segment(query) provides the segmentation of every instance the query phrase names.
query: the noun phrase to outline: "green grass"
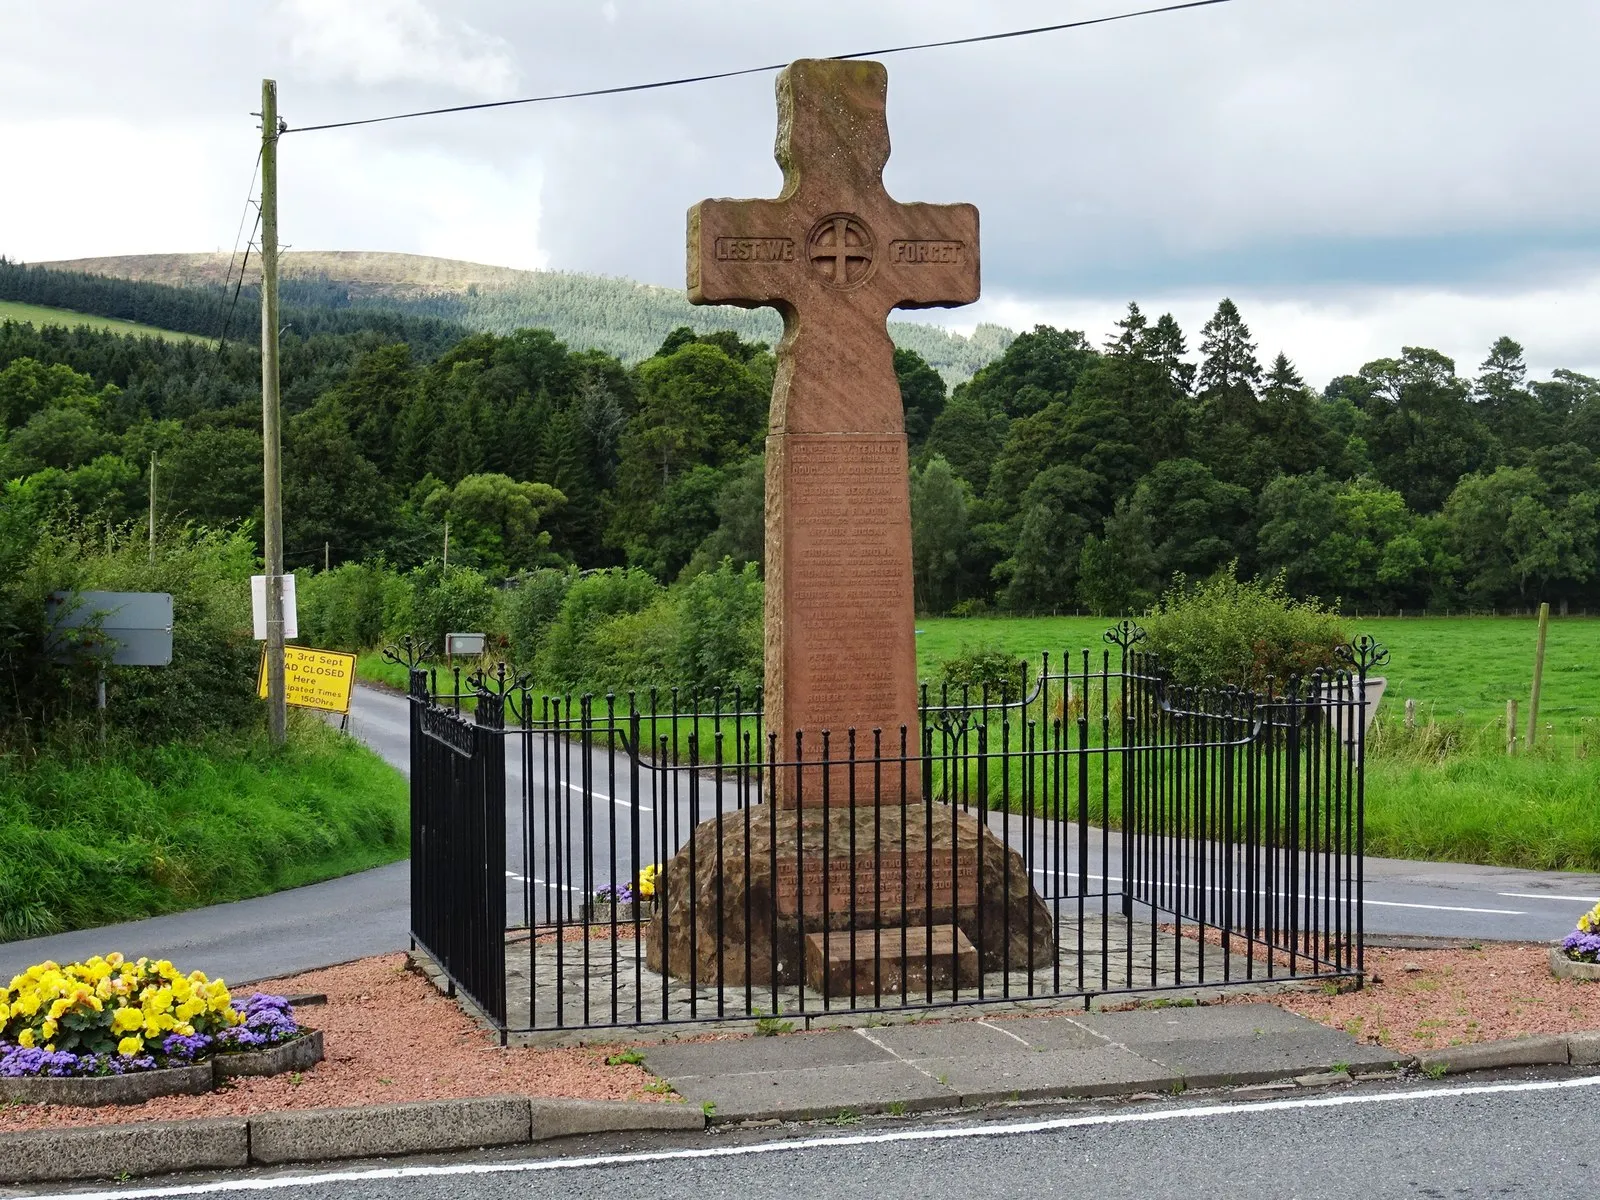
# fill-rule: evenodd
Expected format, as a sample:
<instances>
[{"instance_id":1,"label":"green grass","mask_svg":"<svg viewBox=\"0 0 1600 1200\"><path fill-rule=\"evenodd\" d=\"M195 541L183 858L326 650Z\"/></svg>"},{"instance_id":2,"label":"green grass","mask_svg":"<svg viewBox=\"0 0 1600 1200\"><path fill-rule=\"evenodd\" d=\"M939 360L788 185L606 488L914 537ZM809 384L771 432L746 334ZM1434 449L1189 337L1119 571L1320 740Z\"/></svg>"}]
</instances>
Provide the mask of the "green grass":
<instances>
[{"instance_id":1,"label":"green grass","mask_svg":"<svg viewBox=\"0 0 1600 1200\"><path fill-rule=\"evenodd\" d=\"M32 324L38 327L53 326L71 327L82 326L119 334L145 335L175 340L191 341L214 345L215 339L188 333L172 331L121 319L95 316L64 309L0 300L0 322L7 320Z\"/></svg>"},{"instance_id":2,"label":"green grass","mask_svg":"<svg viewBox=\"0 0 1600 1200\"><path fill-rule=\"evenodd\" d=\"M294 720L289 747L277 753L259 736L43 757L30 764L0 760L0 941L124 921L291 888L402 859L409 851L408 792L402 776L363 746L311 718Z\"/></svg>"},{"instance_id":3,"label":"green grass","mask_svg":"<svg viewBox=\"0 0 1600 1200\"><path fill-rule=\"evenodd\" d=\"M1474 725L1503 720L1507 699L1517 698L1525 729L1536 639L1534 618L1456 617L1351 619L1349 625L1355 632L1371 634L1389 648L1391 661L1378 672L1390 681L1381 710L1399 712L1407 698L1416 700L1420 720L1460 718ZM1089 648L1097 665L1109 619L1072 617L1000 618L935 618L918 621L918 672L925 678L937 678L939 663L969 648L996 645L1036 664L1041 651L1049 650L1054 663L1067 650L1081 666L1080 650ZM1583 717L1600 717L1600 618L1551 619L1540 709L1541 723L1567 729ZM1114 670L1119 653L1111 646Z\"/></svg>"}]
</instances>

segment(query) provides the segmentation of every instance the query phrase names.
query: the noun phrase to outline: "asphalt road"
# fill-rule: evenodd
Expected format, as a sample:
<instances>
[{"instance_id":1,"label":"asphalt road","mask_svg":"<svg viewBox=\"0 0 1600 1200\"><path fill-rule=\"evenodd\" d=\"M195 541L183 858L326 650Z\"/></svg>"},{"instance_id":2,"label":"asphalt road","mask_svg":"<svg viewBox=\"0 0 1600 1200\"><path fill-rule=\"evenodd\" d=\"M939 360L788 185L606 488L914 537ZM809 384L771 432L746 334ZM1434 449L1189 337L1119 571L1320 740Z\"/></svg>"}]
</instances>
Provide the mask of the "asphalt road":
<instances>
[{"instance_id":1,"label":"asphalt road","mask_svg":"<svg viewBox=\"0 0 1600 1200\"><path fill-rule=\"evenodd\" d=\"M775 1137L773 1132L698 1135L689 1147L569 1157L470 1157L431 1165L247 1176L185 1185L75 1193L119 1200L239 1189L306 1200L521 1200L530 1195L626 1200L871 1196L878 1199L975 1200L1037 1196L1130 1200L1266 1197L1329 1198L1537 1197L1546 1200L1594 1196L1600 1183L1600 1146L1591 1134L1600 1076L1574 1079L1347 1091L1324 1097L1093 1106L1066 1116L981 1123L969 1117L934 1122L875 1120L821 1136Z\"/></svg>"},{"instance_id":2,"label":"asphalt road","mask_svg":"<svg viewBox=\"0 0 1600 1200\"><path fill-rule=\"evenodd\" d=\"M236 981L252 980L406 948L409 876L403 863L344 878L251 900L90 931L0 945L0 979L48 957L62 962L114 947L132 955L147 953L172 958ZM1600 876L1368 858L1365 923L1368 934L1498 940L1553 940L1567 933L1581 908L1600 900ZM649 849L663 834L676 846L696 815L703 820L716 812L716 788L704 782L692 802L685 788L642 813L640 853L634 856L626 806L611 802L605 753L596 754L597 801L587 813L563 797L568 817L559 839L525 838L522 828L522 754L513 747L507 762L507 913L513 924L543 914L561 895L570 901L611 880L631 879L637 860L656 861ZM350 730L403 772L409 769L409 720L404 697L363 687L356 694ZM1120 836L1092 830L1082 868L1090 891L1121 888ZM1034 837L1048 840L1048 852L1034 861L1063 862L1069 875L1079 876L1077 829L1051 829L1035 821ZM543 762L535 758L531 774L533 803L545 804ZM721 791L724 811L737 809L737 785L728 782ZM1047 897L1054 892L1054 881L1042 874L1036 881ZM1022 821L1010 818L1010 837L1021 837ZM616 756L618 777L626 779L626 759ZM611 829L614 816L619 826L613 859ZM560 790L569 795L578 786L567 779ZM536 752L543 754L545 739L534 738ZM587 874L583 846L592 847Z\"/></svg>"}]
</instances>

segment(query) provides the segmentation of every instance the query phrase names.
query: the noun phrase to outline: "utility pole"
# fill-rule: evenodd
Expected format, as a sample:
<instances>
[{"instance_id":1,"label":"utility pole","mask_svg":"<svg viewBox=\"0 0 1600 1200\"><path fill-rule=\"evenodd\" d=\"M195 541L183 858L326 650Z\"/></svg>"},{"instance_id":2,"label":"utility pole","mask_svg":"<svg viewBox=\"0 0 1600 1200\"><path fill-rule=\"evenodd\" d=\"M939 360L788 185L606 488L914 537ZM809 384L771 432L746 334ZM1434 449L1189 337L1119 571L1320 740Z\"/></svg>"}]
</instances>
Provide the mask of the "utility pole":
<instances>
[{"instance_id":1,"label":"utility pole","mask_svg":"<svg viewBox=\"0 0 1600 1200\"><path fill-rule=\"evenodd\" d=\"M266 663L269 733L275 746L286 741L286 712L281 473L281 421L279 383L277 152L280 131L275 80L262 80L261 131L261 252L262 274L261 300L264 517L264 548L266 583Z\"/></svg>"},{"instance_id":2,"label":"utility pole","mask_svg":"<svg viewBox=\"0 0 1600 1200\"><path fill-rule=\"evenodd\" d=\"M149 510L148 525L149 547L149 561L153 564L155 557L156 527L156 482L157 456L156 451L151 451L149 478Z\"/></svg>"},{"instance_id":3,"label":"utility pole","mask_svg":"<svg viewBox=\"0 0 1600 1200\"><path fill-rule=\"evenodd\" d=\"M443 557L442 566L442 571L447 571L448 565L449 537L449 523L447 518L444 523Z\"/></svg>"},{"instance_id":4,"label":"utility pole","mask_svg":"<svg viewBox=\"0 0 1600 1200\"><path fill-rule=\"evenodd\" d=\"M325 540L324 549L324 571L327 572L330 566L330 542Z\"/></svg>"}]
</instances>

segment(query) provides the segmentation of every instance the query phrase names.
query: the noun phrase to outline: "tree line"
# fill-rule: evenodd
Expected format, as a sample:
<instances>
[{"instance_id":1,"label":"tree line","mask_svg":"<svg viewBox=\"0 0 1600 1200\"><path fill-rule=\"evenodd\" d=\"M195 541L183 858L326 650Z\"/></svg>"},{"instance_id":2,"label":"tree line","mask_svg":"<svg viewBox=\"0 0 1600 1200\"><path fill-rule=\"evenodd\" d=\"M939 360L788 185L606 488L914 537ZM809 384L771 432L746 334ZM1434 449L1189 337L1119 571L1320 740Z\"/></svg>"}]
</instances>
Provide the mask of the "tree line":
<instances>
[{"instance_id":1,"label":"tree line","mask_svg":"<svg viewBox=\"0 0 1600 1200\"><path fill-rule=\"evenodd\" d=\"M1171 315L1151 321L1133 304L1099 347L1079 332L1036 327L955 390L913 349L894 353L914 465L910 481L918 607L927 612L1141 611L1174 576L1201 579L1233 564L1239 575L1281 576L1290 592L1366 610L1591 602L1600 554L1600 382L1567 370L1530 380L1518 344L1502 337L1471 378L1439 351L1410 347L1311 390L1283 353L1264 365L1238 308L1225 299L1200 331L1196 355ZM546 329L462 335L443 347L395 337L387 315L353 309L342 332L285 332L285 543L291 567L380 560L406 571L441 558L503 581L540 568L631 566L666 584L762 558L765 411L775 363L769 346L728 331L675 330L635 366L598 349L571 350ZM0 325L0 501L93 525L144 520L154 456L158 522L222 527L254 521L260 508L260 435L255 352L12 324Z\"/></svg>"}]
</instances>

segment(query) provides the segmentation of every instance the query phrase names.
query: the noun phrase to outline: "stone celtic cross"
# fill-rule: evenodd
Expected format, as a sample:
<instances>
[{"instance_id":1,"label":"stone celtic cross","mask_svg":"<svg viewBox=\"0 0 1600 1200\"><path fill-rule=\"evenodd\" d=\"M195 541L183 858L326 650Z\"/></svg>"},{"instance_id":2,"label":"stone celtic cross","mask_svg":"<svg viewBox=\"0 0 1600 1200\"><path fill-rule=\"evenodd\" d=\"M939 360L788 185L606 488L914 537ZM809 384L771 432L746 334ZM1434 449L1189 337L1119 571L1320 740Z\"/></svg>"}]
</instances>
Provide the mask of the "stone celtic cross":
<instances>
[{"instance_id":1,"label":"stone celtic cross","mask_svg":"<svg viewBox=\"0 0 1600 1200\"><path fill-rule=\"evenodd\" d=\"M898 203L885 190L881 176L890 150L885 114L887 74L881 63L800 59L779 74L777 156L785 181L777 199L705 199L688 212L688 296L693 303L776 307L785 319L771 404L766 465L766 728L778 735L782 758L794 757L796 731L804 733L806 760L819 758L821 730L832 730L831 759L846 757L846 730L856 728L860 757L872 755L872 730L881 729L885 756L898 755L903 726L913 760L919 752L907 447L886 317L892 309L970 304L979 296L978 215L972 204ZM822 802L819 771L804 782L806 805ZM843 773L833 772L831 803L846 804ZM884 772L883 800L899 800L899 780ZM858 779L858 802L872 803L870 770ZM920 772L908 771L910 799L920 795Z\"/></svg>"}]
</instances>

